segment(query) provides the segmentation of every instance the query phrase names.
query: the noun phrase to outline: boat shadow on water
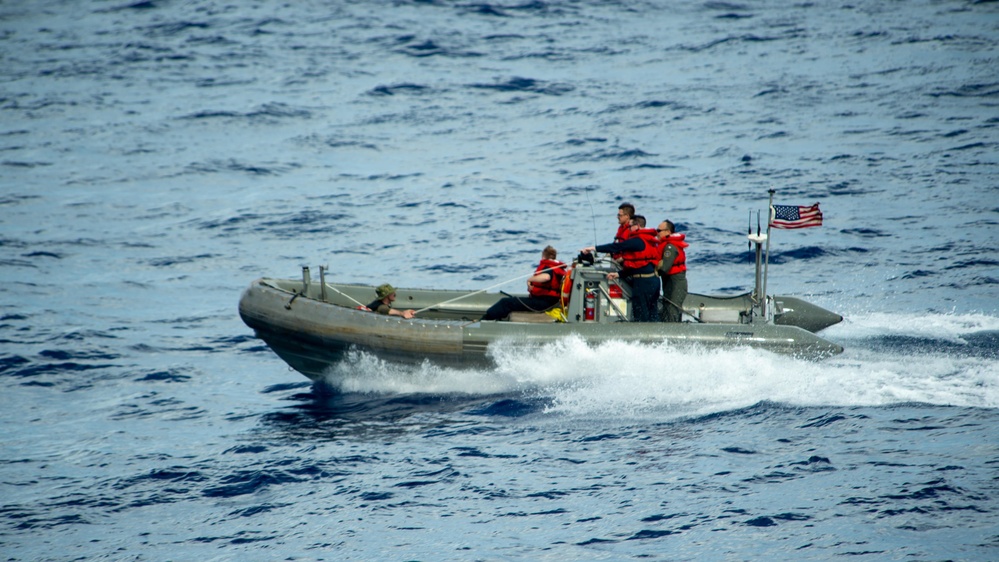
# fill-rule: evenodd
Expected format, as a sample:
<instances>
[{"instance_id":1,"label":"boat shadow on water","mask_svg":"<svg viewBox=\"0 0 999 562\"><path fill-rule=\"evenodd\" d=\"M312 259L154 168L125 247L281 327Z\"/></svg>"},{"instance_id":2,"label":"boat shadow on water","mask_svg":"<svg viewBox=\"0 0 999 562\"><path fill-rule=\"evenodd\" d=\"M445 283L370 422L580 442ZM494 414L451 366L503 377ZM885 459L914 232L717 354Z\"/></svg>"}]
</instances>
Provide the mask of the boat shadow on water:
<instances>
[{"instance_id":1,"label":"boat shadow on water","mask_svg":"<svg viewBox=\"0 0 999 562\"><path fill-rule=\"evenodd\" d=\"M350 436L365 438L377 438L405 433L435 430L461 432L472 426L479 426L484 419L496 417L517 418L542 412L549 402L542 398L512 397L508 394L482 395L448 394L384 394L339 392L320 383L303 382L271 386L263 392L270 393L294 391L284 398L293 404L261 416L261 423L265 430L296 438L318 439L332 439Z\"/></svg>"}]
</instances>

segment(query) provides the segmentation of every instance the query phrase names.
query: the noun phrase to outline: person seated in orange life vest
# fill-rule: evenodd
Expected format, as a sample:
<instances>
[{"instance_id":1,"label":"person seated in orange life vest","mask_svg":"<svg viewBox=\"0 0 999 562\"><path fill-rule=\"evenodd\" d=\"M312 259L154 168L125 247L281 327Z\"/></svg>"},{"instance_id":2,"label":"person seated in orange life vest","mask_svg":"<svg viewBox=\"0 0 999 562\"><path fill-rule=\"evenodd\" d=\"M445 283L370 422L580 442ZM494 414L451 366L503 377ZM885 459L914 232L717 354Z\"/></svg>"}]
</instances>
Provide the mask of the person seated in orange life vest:
<instances>
[{"instance_id":1,"label":"person seated in orange life vest","mask_svg":"<svg viewBox=\"0 0 999 562\"><path fill-rule=\"evenodd\" d=\"M620 253L623 259L620 277L631 286L634 322L654 322L658 320L657 310L660 293L660 282L655 273L655 264L662 258L655 229L647 229L645 216L635 215L631 221L631 234L622 242L587 247L580 250L584 255L596 252L615 254ZM618 273L612 272L607 275L608 280L618 278Z\"/></svg>"},{"instance_id":2,"label":"person seated in orange life vest","mask_svg":"<svg viewBox=\"0 0 999 562\"><path fill-rule=\"evenodd\" d=\"M499 320L505 318L512 312L524 311L543 312L558 304L561 296L561 288L562 282L567 272L567 264L557 260L557 250L551 246L547 246L542 253L542 259L535 272L527 281L530 296L526 298L510 296L502 298L487 310L482 320Z\"/></svg>"},{"instance_id":3,"label":"person seated in orange life vest","mask_svg":"<svg viewBox=\"0 0 999 562\"><path fill-rule=\"evenodd\" d=\"M377 299L366 307L370 310L380 314L389 315L400 316L407 319L412 319L415 315L415 310L401 310L392 308L392 304L396 298L396 289L390 284L386 283L376 287L376 293Z\"/></svg>"}]
</instances>

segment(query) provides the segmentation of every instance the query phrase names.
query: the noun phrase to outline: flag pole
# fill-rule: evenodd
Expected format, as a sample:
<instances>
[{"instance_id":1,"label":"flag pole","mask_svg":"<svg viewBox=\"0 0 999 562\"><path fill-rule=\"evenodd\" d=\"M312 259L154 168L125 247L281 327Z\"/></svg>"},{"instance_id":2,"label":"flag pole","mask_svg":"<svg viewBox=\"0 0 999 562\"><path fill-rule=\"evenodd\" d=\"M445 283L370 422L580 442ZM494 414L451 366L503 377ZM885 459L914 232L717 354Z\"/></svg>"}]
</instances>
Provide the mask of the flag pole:
<instances>
[{"instance_id":1,"label":"flag pole","mask_svg":"<svg viewBox=\"0 0 999 562\"><path fill-rule=\"evenodd\" d=\"M766 308L767 289L767 285L769 262L770 245L771 225L773 218L773 198L776 190L772 188L768 190L769 195L768 212L768 223L767 236L766 253L764 270L763 289L762 300L764 308L764 315L766 316L767 306Z\"/></svg>"}]
</instances>

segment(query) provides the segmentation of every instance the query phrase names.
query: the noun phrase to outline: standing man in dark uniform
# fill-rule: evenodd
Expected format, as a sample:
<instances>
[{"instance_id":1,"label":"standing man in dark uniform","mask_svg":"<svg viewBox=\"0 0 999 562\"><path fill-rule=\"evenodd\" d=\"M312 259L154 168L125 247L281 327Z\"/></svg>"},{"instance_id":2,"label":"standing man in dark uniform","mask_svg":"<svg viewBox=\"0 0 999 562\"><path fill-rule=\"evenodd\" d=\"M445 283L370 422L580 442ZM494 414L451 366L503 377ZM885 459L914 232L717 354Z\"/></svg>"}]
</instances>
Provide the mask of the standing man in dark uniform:
<instances>
[{"instance_id":1,"label":"standing man in dark uniform","mask_svg":"<svg viewBox=\"0 0 999 562\"><path fill-rule=\"evenodd\" d=\"M630 237L631 233L632 220L636 213L635 207L629 203L623 203L618 207L617 218L619 225L614 238L614 243L619 243L623 242ZM612 254L612 259L620 264L622 259L620 254Z\"/></svg>"},{"instance_id":2,"label":"standing man in dark uniform","mask_svg":"<svg viewBox=\"0 0 999 562\"><path fill-rule=\"evenodd\" d=\"M656 266L656 273L662 278L662 293L663 307L661 313L660 320L664 322L681 322L683 311L682 307L688 291L686 276L686 259L685 250L689 245L684 241L685 234L675 234L675 226L671 221L665 220L658 227L657 232L663 256Z\"/></svg>"},{"instance_id":3,"label":"standing man in dark uniform","mask_svg":"<svg viewBox=\"0 0 999 562\"><path fill-rule=\"evenodd\" d=\"M631 230L631 222L636 212L635 207L629 203L623 203L618 207L617 218L619 225L614 241L615 243L622 242L629 237Z\"/></svg>"},{"instance_id":4,"label":"standing man in dark uniform","mask_svg":"<svg viewBox=\"0 0 999 562\"><path fill-rule=\"evenodd\" d=\"M630 232L627 239L622 242L618 242L583 248L581 252L585 254L597 252L621 255L623 268L619 276L631 286L634 322L657 322L658 299L660 292L660 283L655 274L655 264L660 260L656 230L644 228L646 221L643 216L637 215L632 218ZM608 279L618 278L619 273L608 273Z\"/></svg>"}]
</instances>

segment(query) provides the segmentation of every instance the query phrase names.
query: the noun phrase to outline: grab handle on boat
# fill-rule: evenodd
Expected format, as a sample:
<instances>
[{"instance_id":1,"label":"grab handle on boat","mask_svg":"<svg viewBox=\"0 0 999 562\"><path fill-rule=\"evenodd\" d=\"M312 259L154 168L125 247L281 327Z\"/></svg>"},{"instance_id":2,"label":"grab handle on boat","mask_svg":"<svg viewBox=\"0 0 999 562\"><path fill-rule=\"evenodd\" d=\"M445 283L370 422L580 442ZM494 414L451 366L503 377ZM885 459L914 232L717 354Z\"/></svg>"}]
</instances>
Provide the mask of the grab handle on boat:
<instances>
[{"instance_id":1,"label":"grab handle on boat","mask_svg":"<svg viewBox=\"0 0 999 562\"><path fill-rule=\"evenodd\" d=\"M681 314L686 314L693 319L698 323L704 323L702 319L699 316L702 311L697 311L697 314L694 314L695 311L685 309L681 304L677 304L672 301L664 296L661 296L660 299L672 305L677 307L681 312ZM700 308L703 310L703 303Z\"/></svg>"},{"instance_id":2,"label":"grab handle on boat","mask_svg":"<svg viewBox=\"0 0 999 562\"><path fill-rule=\"evenodd\" d=\"M617 313L619 317L627 322L631 322L624 313L620 309L614 301L607 290L603 285L600 285L600 290L603 296L607 298L609 303Z\"/></svg>"},{"instance_id":3,"label":"grab handle on boat","mask_svg":"<svg viewBox=\"0 0 999 562\"><path fill-rule=\"evenodd\" d=\"M325 275L325 266L319 266L320 276L320 282L321 302L327 302L326 290Z\"/></svg>"}]
</instances>

